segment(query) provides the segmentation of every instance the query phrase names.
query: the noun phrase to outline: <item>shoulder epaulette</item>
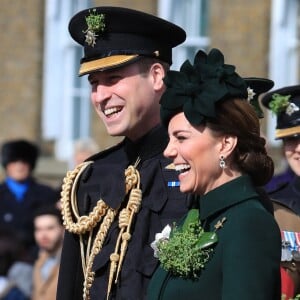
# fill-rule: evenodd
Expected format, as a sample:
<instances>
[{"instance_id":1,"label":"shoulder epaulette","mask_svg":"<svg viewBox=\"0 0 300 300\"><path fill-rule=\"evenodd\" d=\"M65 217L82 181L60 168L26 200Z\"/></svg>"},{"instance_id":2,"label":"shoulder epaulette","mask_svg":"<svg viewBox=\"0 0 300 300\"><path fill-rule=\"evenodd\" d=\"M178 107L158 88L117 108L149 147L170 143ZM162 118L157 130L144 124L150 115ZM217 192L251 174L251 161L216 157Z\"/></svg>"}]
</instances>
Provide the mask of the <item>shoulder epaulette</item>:
<instances>
[{"instance_id":1,"label":"shoulder epaulette","mask_svg":"<svg viewBox=\"0 0 300 300\"><path fill-rule=\"evenodd\" d=\"M292 209L287 205L287 204L283 202L279 199L274 198L270 198L270 199L272 202L282 206L290 210Z\"/></svg>"},{"instance_id":2,"label":"shoulder epaulette","mask_svg":"<svg viewBox=\"0 0 300 300\"><path fill-rule=\"evenodd\" d=\"M93 156L88 157L85 161L94 161L98 159L102 158L111 153L117 150L123 146L124 142L124 140L120 142L119 143L104 150L92 155Z\"/></svg>"},{"instance_id":3,"label":"shoulder epaulette","mask_svg":"<svg viewBox=\"0 0 300 300\"><path fill-rule=\"evenodd\" d=\"M280 191L288 186L289 182L281 182L283 183L279 183L273 190L268 191L268 194L271 195L279 191Z\"/></svg>"}]
</instances>

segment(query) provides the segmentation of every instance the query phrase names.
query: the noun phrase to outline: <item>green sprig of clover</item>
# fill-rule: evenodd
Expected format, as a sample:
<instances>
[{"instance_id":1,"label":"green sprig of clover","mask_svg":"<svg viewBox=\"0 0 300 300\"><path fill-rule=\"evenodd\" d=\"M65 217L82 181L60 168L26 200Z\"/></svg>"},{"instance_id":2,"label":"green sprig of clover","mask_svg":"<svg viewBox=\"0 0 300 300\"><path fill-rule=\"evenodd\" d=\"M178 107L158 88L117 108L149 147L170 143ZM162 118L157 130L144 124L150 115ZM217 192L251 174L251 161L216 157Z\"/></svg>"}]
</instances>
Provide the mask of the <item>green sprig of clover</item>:
<instances>
[{"instance_id":1,"label":"green sprig of clover","mask_svg":"<svg viewBox=\"0 0 300 300\"><path fill-rule=\"evenodd\" d=\"M89 30L95 33L99 32L103 32L105 29L105 25L104 21L105 19L105 15L103 14L98 14L96 13L96 9L91 10L93 11L88 11L91 13L85 18L88 26L88 30Z\"/></svg>"},{"instance_id":2,"label":"green sprig of clover","mask_svg":"<svg viewBox=\"0 0 300 300\"><path fill-rule=\"evenodd\" d=\"M170 272L175 276L186 278L198 278L201 270L208 261L213 250L210 246L218 242L217 236L215 232L205 232L203 228L200 226L197 211L199 210L191 210L182 228L175 226L172 231L170 239L167 241L163 240L158 242L158 256L161 264L164 269Z\"/></svg>"},{"instance_id":3,"label":"green sprig of clover","mask_svg":"<svg viewBox=\"0 0 300 300\"><path fill-rule=\"evenodd\" d=\"M269 103L269 107L272 112L277 115L278 114L285 111L286 109L289 105L289 99L291 96L292 95L287 95L285 96L275 93L272 95L272 99Z\"/></svg>"}]
</instances>

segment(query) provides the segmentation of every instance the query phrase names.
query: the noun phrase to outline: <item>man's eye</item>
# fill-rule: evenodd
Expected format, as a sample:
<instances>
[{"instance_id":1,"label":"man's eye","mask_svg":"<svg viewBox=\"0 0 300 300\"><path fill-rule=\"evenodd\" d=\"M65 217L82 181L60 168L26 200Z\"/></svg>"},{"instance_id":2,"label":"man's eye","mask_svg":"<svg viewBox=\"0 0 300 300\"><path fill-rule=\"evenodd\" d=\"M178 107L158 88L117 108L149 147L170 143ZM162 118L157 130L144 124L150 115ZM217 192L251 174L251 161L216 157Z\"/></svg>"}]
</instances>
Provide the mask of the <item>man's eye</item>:
<instances>
[{"instance_id":1,"label":"man's eye","mask_svg":"<svg viewBox=\"0 0 300 300\"><path fill-rule=\"evenodd\" d=\"M116 82L120 80L121 80L122 77L119 75L113 75L109 77L109 81L112 82Z\"/></svg>"},{"instance_id":2,"label":"man's eye","mask_svg":"<svg viewBox=\"0 0 300 300\"><path fill-rule=\"evenodd\" d=\"M298 137L288 137L290 138L285 138L284 140L285 144L294 145L296 145L300 143L300 138Z\"/></svg>"}]
</instances>

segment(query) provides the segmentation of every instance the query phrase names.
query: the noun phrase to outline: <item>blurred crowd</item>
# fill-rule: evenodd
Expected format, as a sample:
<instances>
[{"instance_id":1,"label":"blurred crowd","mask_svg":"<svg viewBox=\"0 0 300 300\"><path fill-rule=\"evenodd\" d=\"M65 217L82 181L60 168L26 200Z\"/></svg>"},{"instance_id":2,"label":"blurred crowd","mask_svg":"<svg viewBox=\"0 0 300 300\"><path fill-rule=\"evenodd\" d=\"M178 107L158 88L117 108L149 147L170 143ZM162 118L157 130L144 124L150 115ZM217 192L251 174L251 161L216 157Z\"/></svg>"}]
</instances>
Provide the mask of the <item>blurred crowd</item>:
<instances>
[{"instance_id":1,"label":"blurred crowd","mask_svg":"<svg viewBox=\"0 0 300 300\"><path fill-rule=\"evenodd\" d=\"M1 162L4 173L4 178L0 185L0 299L15 300L55 300L61 252L64 234L63 222L60 209L60 186L54 187L44 183L35 177L34 173L40 154L39 147L33 142L23 139L5 141L1 148ZM97 144L90 138L76 141L74 145L74 153L73 166L81 162L98 151Z\"/></svg>"}]
</instances>

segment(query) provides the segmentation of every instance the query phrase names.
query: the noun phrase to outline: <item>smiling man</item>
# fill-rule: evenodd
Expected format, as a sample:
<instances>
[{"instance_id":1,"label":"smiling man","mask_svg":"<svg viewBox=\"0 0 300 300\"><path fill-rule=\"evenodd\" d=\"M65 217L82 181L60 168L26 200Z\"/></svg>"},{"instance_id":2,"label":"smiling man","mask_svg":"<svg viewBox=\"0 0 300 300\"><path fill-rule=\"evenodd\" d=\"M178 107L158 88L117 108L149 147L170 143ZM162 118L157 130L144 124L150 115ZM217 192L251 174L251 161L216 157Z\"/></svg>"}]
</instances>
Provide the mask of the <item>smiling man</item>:
<instances>
[{"instance_id":1,"label":"smiling man","mask_svg":"<svg viewBox=\"0 0 300 300\"><path fill-rule=\"evenodd\" d=\"M81 60L79 75L87 75L91 86L91 100L95 110L106 127L108 134L115 136L124 136L124 140L119 144L95 155L66 175L62 191L62 209L66 230L61 262L57 300L144 299L149 281L158 264L150 245L156 233L161 231L165 225L179 219L187 212L189 204L187 196L179 192L177 175L174 169L170 168L170 160L163 157L163 151L168 141L167 131L160 125L159 102L165 88L163 79L172 62L172 48L185 41L186 35L183 29L160 18L135 10L116 7L96 7L79 12L70 21L69 30L73 39L84 47L84 56Z\"/></svg>"}]
</instances>

